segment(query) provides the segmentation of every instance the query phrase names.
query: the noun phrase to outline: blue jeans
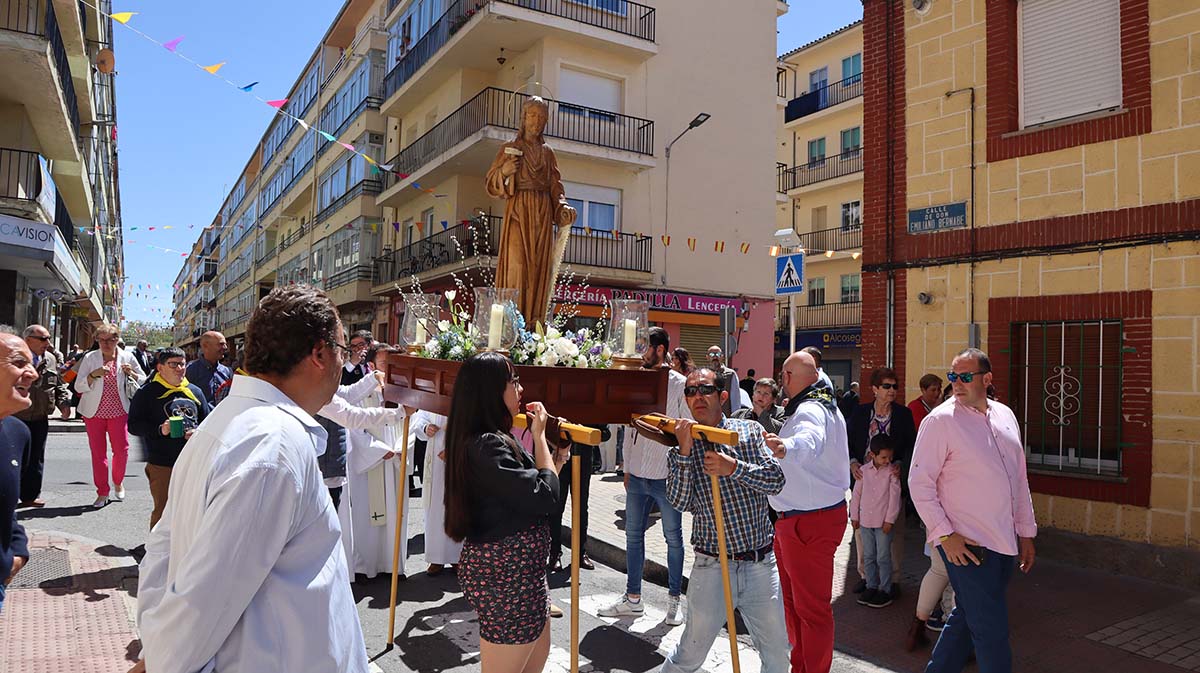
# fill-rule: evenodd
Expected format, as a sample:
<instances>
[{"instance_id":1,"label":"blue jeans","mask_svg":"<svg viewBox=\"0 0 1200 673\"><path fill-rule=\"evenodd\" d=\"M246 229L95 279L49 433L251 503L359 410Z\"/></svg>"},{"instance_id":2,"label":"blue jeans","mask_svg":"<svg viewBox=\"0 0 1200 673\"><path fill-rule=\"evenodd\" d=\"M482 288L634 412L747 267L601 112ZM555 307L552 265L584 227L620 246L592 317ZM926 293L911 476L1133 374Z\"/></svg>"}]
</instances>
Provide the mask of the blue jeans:
<instances>
[{"instance_id":1,"label":"blue jeans","mask_svg":"<svg viewBox=\"0 0 1200 673\"><path fill-rule=\"evenodd\" d=\"M625 523L627 559L627 594L640 595L645 557L644 538L649 516L651 501L656 502L661 513L661 523L667 546L668 587L670 596L680 596L682 588L684 553L682 534L682 513L672 507L666 497L666 479L645 479L629 474L626 492Z\"/></svg>"},{"instance_id":2,"label":"blue jeans","mask_svg":"<svg viewBox=\"0 0 1200 673\"><path fill-rule=\"evenodd\" d=\"M933 651L924 673L957 673L964 668L973 644L980 673L1011 673L1012 669L1006 590L1015 566L1015 557L997 553L988 549L981 565L958 566L949 561L939 545L935 552L942 554L950 581L955 591L956 607L951 613Z\"/></svg>"},{"instance_id":3,"label":"blue jeans","mask_svg":"<svg viewBox=\"0 0 1200 673\"><path fill-rule=\"evenodd\" d=\"M760 656L762 673L787 673L789 669L789 643L779 579L774 554L769 554L765 560L758 562L730 560L729 565L732 600L749 629L754 645ZM702 667L715 639L726 624L726 613L720 565L718 558L697 554L690 577L685 627L679 642L662 667L661 673L693 673Z\"/></svg>"},{"instance_id":4,"label":"blue jeans","mask_svg":"<svg viewBox=\"0 0 1200 673\"><path fill-rule=\"evenodd\" d=\"M869 589L891 590L892 580L891 546L892 532L885 533L882 528L874 528L860 527L860 531L863 550L864 571L866 575L866 582Z\"/></svg>"},{"instance_id":5,"label":"blue jeans","mask_svg":"<svg viewBox=\"0 0 1200 673\"><path fill-rule=\"evenodd\" d=\"M6 591L6 585L0 582L0 612L2 612Z\"/></svg>"}]
</instances>

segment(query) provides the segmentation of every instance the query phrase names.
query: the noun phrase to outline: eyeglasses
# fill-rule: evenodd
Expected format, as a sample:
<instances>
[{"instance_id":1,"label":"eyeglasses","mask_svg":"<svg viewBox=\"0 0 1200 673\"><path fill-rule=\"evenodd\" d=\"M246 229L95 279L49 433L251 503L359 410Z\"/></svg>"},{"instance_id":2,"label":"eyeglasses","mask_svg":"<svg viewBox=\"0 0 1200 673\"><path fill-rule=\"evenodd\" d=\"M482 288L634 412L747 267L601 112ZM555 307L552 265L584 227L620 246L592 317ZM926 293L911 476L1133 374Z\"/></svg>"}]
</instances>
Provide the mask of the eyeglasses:
<instances>
[{"instance_id":1,"label":"eyeglasses","mask_svg":"<svg viewBox=\"0 0 1200 673\"><path fill-rule=\"evenodd\" d=\"M898 384L894 383L881 383L878 387L884 390L889 390L898 389Z\"/></svg>"},{"instance_id":2,"label":"eyeglasses","mask_svg":"<svg viewBox=\"0 0 1200 673\"><path fill-rule=\"evenodd\" d=\"M114 337L115 338L102 338L98 339L99 342L104 343L115 343L119 340L118 339Z\"/></svg>"},{"instance_id":3,"label":"eyeglasses","mask_svg":"<svg viewBox=\"0 0 1200 673\"><path fill-rule=\"evenodd\" d=\"M979 371L977 372L969 372L959 373L949 372L947 375L947 379L952 383L960 381L964 383L971 383L975 375L982 375L990 372Z\"/></svg>"},{"instance_id":4,"label":"eyeglasses","mask_svg":"<svg viewBox=\"0 0 1200 673\"><path fill-rule=\"evenodd\" d=\"M352 352L351 348L339 343L335 342L329 342L330 346L334 347L344 354L351 354Z\"/></svg>"},{"instance_id":5,"label":"eyeglasses","mask_svg":"<svg viewBox=\"0 0 1200 673\"><path fill-rule=\"evenodd\" d=\"M708 395L712 395L720 390L716 385L710 384L700 384L702 385L690 386L686 386L683 390L685 397L693 397L698 394L707 396Z\"/></svg>"},{"instance_id":6,"label":"eyeglasses","mask_svg":"<svg viewBox=\"0 0 1200 673\"><path fill-rule=\"evenodd\" d=\"M48 342L52 339L48 336L32 335L28 338L36 339L44 342Z\"/></svg>"},{"instance_id":7,"label":"eyeglasses","mask_svg":"<svg viewBox=\"0 0 1200 673\"><path fill-rule=\"evenodd\" d=\"M515 387L520 385L520 377L516 375L515 375L509 380L509 384L510 383Z\"/></svg>"},{"instance_id":8,"label":"eyeglasses","mask_svg":"<svg viewBox=\"0 0 1200 673\"><path fill-rule=\"evenodd\" d=\"M173 361L169 362L161 363L165 366L174 369L183 369L187 366L185 362Z\"/></svg>"}]
</instances>

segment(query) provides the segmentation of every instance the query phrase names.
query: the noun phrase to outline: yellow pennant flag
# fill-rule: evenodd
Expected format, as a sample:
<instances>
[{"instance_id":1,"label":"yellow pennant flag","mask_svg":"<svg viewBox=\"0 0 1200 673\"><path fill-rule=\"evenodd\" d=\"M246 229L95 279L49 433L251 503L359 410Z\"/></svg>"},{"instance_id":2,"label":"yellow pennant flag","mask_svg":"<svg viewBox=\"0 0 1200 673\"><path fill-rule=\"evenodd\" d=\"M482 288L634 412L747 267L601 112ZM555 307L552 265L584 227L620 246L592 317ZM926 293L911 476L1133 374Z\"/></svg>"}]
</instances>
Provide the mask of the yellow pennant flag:
<instances>
[{"instance_id":1,"label":"yellow pennant flag","mask_svg":"<svg viewBox=\"0 0 1200 673\"><path fill-rule=\"evenodd\" d=\"M373 233L377 233L378 231L378 224L373 222L372 224L371 222L371 229Z\"/></svg>"},{"instance_id":2,"label":"yellow pennant flag","mask_svg":"<svg viewBox=\"0 0 1200 673\"><path fill-rule=\"evenodd\" d=\"M780 251L780 246L772 245L769 249L769 255L772 257L777 257Z\"/></svg>"},{"instance_id":3,"label":"yellow pennant flag","mask_svg":"<svg viewBox=\"0 0 1200 673\"><path fill-rule=\"evenodd\" d=\"M716 241L714 245L714 251L720 253L724 252L725 245L725 241Z\"/></svg>"},{"instance_id":4,"label":"yellow pennant flag","mask_svg":"<svg viewBox=\"0 0 1200 673\"><path fill-rule=\"evenodd\" d=\"M690 237L687 240L687 244L691 252L695 251L697 242L696 238Z\"/></svg>"},{"instance_id":5,"label":"yellow pennant flag","mask_svg":"<svg viewBox=\"0 0 1200 673\"><path fill-rule=\"evenodd\" d=\"M125 24L135 15L139 13L135 12L118 12L110 15L112 19L122 24Z\"/></svg>"},{"instance_id":6,"label":"yellow pennant flag","mask_svg":"<svg viewBox=\"0 0 1200 673\"><path fill-rule=\"evenodd\" d=\"M744 243L741 243L740 247L742 254L747 254L749 251L751 247L749 243L742 242Z\"/></svg>"},{"instance_id":7,"label":"yellow pennant flag","mask_svg":"<svg viewBox=\"0 0 1200 673\"><path fill-rule=\"evenodd\" d=\"M664 246L665 247L669 247L671 238L669 235L664 235L660 237Z\"/></svg>"},{"instance_id":8,"label":"yellow pennant flag","mask_svg":"<svg viewBox=\"0 0 1200 673\"><path fill-rule=\"evenodd\" d=\"M222 62L209 66L203 66L203 69L207 71L211 74L216 75L221 68L227 63Z\"/></svg>"}]
</instances>

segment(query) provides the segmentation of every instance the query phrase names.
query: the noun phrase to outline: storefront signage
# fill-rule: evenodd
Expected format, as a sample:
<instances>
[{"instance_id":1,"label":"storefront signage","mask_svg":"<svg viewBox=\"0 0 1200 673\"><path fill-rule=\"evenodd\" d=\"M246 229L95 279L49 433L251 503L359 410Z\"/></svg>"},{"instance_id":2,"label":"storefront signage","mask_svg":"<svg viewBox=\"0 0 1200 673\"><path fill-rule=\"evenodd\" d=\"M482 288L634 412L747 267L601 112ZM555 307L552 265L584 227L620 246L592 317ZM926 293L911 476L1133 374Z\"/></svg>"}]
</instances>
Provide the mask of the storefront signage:
<instances>
[{"instance_id":1,"label":"storefront signage","mask_svg":"<svg viewBox=\"0 0 1200 673\"><path fill-rule=\"evenodd\" d=\"M53 251L55 247L56 233L55 227L39 222L4 215L0 215L0 243L47 251Z\"/></svg>"},{"instance_id":2,"label":"storefront signage","mask_svg":"<svg viewBox=\"0 0 1200 673\"><path fill-rule=\"evenodd\" d=\"M586 287L572 286L565 288L560 286L555 289L554 302L562 304L602 305L615 299L630 299L647 301L651 310L669 311L718 315L723 308L730 307L740 310L743 302L736 298L713 297L676 293L672 292L634 289Z\"/></svg>"},{"instance_id":3,"label":"storefront signage","mask_svg":"<svg viewBox=\"0 0 1200 673\"><path fill-rule=\"evenodd\" d=\"M796 348L800 349L809 346L813 346L823 349L852 348L861 348L861 328L848 328L846 329L814 330L799 330L796 334ZM788 336L786 331L776 331L775 336L775 344L776 350L788 350Z\"/></svg>"},{"instance_id":4,"label":"storefront signage","mask_svg":"<svg viewBox=\"0 0 1200 673\"><path fill-rule=\"evenodd\" d=\"M908 233L912 234L929 233L944 230L963 228L967 227L966 201L908 211Z\"/></svg>"}]
</instances>

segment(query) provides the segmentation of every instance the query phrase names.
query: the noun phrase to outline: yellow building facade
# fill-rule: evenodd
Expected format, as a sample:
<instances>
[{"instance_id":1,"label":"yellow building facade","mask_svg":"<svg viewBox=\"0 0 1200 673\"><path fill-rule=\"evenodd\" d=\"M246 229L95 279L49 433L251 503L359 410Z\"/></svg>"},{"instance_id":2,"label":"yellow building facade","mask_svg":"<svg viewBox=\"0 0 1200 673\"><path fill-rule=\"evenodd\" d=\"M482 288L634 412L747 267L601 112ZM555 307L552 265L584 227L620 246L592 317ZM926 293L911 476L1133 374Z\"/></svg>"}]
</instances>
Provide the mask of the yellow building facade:
<instances>
[{"instance_id":1,"label":"yellow building facade","mask_svg":"<svg viewBox=\"0 0 1200 673\"><path fill-rule=\"evenodd\" d=\"M862 128L863 121L862 28L861 20L780 56L776 65L779 118L776 148L777 178L777 230L793 230L798 246L805 251L805 292L798 297L794 324L789 323L787 299L778 300L777 315L776 360L782 360L791 348L791 331L795 330L796 347L817 346L823 351L823 368L838 389L844 390L860 376L862 204L863 195Z\"/></svg>"},{"instance_id":2,"label":"yellow building facade","mask_svg":"<svg viewBox=\"0 0 1200 673\"><path fill-rule=\"evenodd\" d=\"M872 1L865 6L867 138L864 270L865 320L880 326L864 332L864 371L889 363L900 370L908 400L916 396L921 374L946 372L955 353L975 343L991 354L998 398L1012 407L1023 425L1035 508L1042 531L1081 534L1102 547L1117 539L1155 547L1157 563L1130 563L1141 570L1193 576L1194 552L1200 545L1200 353L1200 180L1200 14L1185 3L1102 0L1088 17L1066 13L1058 0L1011 2L936 0L917 11L908 3ZM1091 562L1111 566L1122 553L1092 555Z\"/></svg>"}]
</instances>

